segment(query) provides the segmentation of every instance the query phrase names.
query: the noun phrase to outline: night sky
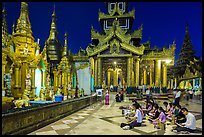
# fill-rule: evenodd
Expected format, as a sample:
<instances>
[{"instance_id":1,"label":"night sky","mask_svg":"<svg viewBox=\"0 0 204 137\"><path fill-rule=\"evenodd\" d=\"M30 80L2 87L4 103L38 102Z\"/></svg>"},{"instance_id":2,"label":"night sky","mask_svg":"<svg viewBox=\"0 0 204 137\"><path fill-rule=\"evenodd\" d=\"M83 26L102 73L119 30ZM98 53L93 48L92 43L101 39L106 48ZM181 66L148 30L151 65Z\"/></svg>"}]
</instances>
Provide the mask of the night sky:
<instances>
[{"instance_id":1,"label":"night sky","mask_svg":"<svg viewBox=\"0 0 204 137\"><path fill-rule=\"evenodd\" d=\"M128 2L128 11L135 9L135 20L133 24L133 31L139 28L142 23L143 25L143 34L141 42L142 43L150 40L152 49L155 45L161 48L165 46L168 47L176 39L176 48L175 59L178 59L182 44L184 39L185 33L186 24L188 21L189 27L189 31L194 50L196 51L196 56L202 56L202 2L135 2ZM51 17L55 3L55 8L57 19L57 28L60 40L63 46L64 42L64 33L67 32L68 34L68 49L70 49L72 53L77 53L81 46L84 50L91 42L91 35L90 33L92 24L94 29L101 33L102 29L98 20L98 14L99 8L101 12L107 13L106 7L104 2L36 2L29 2L29 16L35 41L39 38L40 39L41 51L44 46L45 42L49 36L51 25ZM9 2L1 4L5 6L7 14L7 23L10 35L12 31L12 24L15 23L15 26L20 14L20 2Z\"/></svg>"}]
</instances>

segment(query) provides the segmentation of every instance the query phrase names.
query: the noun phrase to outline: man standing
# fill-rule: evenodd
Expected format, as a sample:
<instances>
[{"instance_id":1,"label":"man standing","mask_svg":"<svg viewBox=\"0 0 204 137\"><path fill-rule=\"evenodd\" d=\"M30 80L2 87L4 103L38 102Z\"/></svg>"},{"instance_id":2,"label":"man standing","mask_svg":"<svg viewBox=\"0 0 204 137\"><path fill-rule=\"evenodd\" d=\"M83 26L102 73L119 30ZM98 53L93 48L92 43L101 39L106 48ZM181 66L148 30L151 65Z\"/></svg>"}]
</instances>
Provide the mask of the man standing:
<instances>
[{"instance_id":1,"label":"man standing","mask_svg":"<svg viewBox=\"0 0 204 137\"><path fill-rule=\"evenodd\" d=\"M181 111L186 117L186 121L185 123L181 123L181 124L176 123L177 125L177 127L173 130L171 131L175 132L186 131L190 132L194 132L196 129L196 121L195 117L192 113L188 112L188 109L186 108L182 108Z\"/></svg>"},{"instance_id":2,"label":"man standing","mask_svg":"<svg viewBox=\"0 0 204 137\"><path fill-rule=\"evenodd\" d=\"M151 95L150 91L151 93L150 88L149 86L147 90L146 88L146 101L149 102L150 100L150 96Z\"/></svg>"},{"instance_id":3,"label":"man standing","mask_svg":"<svg viewBox=\"0 0 204 137\"><path fill-rule=\"evenodd\" d=\"M176 91L177 91L175 98L175 102L174 102L176 106L179 105L180 98L181 94L181 92L178 88Z\"/></svg>"}]
</instances>

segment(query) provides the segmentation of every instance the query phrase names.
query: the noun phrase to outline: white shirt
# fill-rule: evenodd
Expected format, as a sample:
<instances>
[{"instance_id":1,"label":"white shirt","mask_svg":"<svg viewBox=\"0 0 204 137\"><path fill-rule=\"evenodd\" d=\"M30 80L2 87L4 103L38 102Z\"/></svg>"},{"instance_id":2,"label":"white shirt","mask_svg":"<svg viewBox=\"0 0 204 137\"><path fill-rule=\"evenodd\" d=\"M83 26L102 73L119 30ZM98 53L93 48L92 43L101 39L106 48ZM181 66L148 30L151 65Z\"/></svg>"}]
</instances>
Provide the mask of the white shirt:
<instances>
[{"instance_id":1,"label":"white shirt","mask_svg":"<svg viewBox=\"0 0 204 137\"><path fill-rule=\"evenodd\" d=\"M193 130L197 129L196 128L196 121L195 117L192 113L188 112L187 116L186 114L186 119L187 119L185 123L185 127L189 128Z\"/></svg>"},{"instance_id":2,"label":"white shirt","mask_svg":"<svg viewBox=\"0 0 204 137\"><path fill-rule=\"evenodd\" d=\"M136 113L135 116L137 119L137 123L142 123L142 115L140 110L138 109L136 109Z\"/></svg>"},{"instance_id":3,"label":"white shirt","mask_svg":"<svg viewBox=\"0 0 204 137\"><path fill-rule=\"evenodd\" d=\"M181 93L181 91L178 91L176 94L175 98L176 98L180 97Z\"/></svg>"},{"instance_id":4,"label":"white shirt","mask_svg":"<svg viewBox=\"0 0 204 137\"><path fill-rule=\"evenodd\" d=\"M146 91L146 95L150 95L150 90L148 88Z\"/></svg>"}]
</instances>

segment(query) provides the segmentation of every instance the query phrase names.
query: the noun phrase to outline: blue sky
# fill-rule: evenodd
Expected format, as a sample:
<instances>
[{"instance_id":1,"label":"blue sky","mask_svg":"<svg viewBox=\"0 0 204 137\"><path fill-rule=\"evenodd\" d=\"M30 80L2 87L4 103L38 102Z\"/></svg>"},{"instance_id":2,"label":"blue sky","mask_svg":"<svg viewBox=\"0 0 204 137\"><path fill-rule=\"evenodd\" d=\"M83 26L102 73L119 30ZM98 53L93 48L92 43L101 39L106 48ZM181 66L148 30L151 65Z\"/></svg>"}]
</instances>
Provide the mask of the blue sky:
<instances>
[{"instance_id":1,"label":"blue sky","mask_svg":"<svg viewBox=\"0 0 204 137\"><path fill-rule=\"evenodd\" d=\"M152 49L155 45L160 48L166 46L167 47L176 39L176 51L175 56L177 61L185 35L185 31L186 21L189 25L189 31L192 43L193 43L193 48L196 52L196 56L202 56L202 2L129 2L128 7L129 11L135 8L135 20L133 24L133 30L136 30L143 23L143 34L141 42L142 43L150 40ZM53 9L55 3L55 7L57 19L57 28L60 40L63 45L64 43L64 33L67 32L68 34L68 49L70 49L72 53L77 53L81 46L84 50L91 42L91 36L90 32L92 24L94 29L100 32L102 31L100 24L98 20L98 14L99 8L101 12L107 13L106 7L104 2L36 2L29 2L29 16L35 41L39 38L40 39L41 51L44 46L44 44L49 35L51 23L51 17ZM15 25L20 14L20 2L7 2L1 5L6 7L7 15L7 20L9 32L10 34L12 30L12 25L15 21Z\"/></svg>"}]
</instances>

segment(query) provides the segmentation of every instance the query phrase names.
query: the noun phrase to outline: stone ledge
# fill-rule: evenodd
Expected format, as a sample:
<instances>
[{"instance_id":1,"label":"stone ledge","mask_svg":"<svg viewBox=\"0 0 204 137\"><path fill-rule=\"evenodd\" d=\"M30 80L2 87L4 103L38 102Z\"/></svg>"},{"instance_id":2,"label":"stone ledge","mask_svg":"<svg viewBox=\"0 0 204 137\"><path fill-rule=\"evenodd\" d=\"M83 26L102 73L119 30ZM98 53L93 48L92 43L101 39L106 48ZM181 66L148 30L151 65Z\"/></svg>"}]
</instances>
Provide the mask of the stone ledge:
<instances>
[{"instance_id":1,"label":"stone ledge","mask_svg":"<svg viewBox=\"0 0 204 137\"><path fill-rule=\"evenodd\" d=\"M2 114L2 135L24 135L29 133L40 128L41 128L46 125L54 122L75 112L92 104L96 102L97 102L97 100L96 96L92 97L88 96L89 97L85 97L71 100L64 101L59 103L56 103L40 107L41 108L34 108L17 112L6 114Z\"/></svg>"}]
</instances>

